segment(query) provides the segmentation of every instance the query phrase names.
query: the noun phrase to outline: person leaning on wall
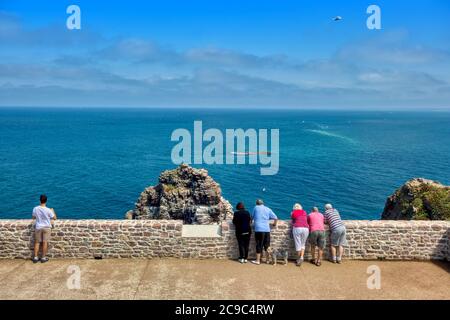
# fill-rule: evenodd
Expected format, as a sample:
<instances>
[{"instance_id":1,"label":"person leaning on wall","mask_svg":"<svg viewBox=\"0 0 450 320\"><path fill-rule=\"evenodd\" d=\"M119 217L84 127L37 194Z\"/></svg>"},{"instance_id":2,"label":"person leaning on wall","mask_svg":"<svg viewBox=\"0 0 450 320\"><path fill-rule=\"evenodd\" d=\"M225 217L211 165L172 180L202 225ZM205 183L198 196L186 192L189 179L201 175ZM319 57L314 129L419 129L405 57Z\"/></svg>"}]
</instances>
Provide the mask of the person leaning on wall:
<instances>
[{"instance_id":1,"label":"person leaning on wall","mask_svg":"<svg viewBox=\"0 0 450 320\"><path fill-rule=\"evenodd\" d=\"M237 211L234 212L233 221L234 226L235 224L236 236L237 240L239 249L239 257L238 261L241 263L247 263L249 249L249 245L251 236L251 219L250 214L245 208L244 204L241 202L239 202L236 207Z\"/></svg>"},{"instance_id":2,"label":"person leaning on wall","mask_svg":"<svg viewBox=\"0 0 450 320\"><path fill-rule=\"evenodd\" d=\"M309 233L309 227L307 219L307 213L299 203L296 203L293 207L291 214L292 226L292 232L296 251L298 255L296 262L296 266L301 266L304 260L304 255L307 241Z\"/></svg>"},{"instance_id":3,"label":"person leaning on wall","mask_svg":"<svg viewBox=\"0 0 450 320\"><path fill-rule=\"evenodd\" d=\"M265 253L267 263L269 256L268 250L270 246L270 238L271 228L269 222L273 219L273 228L276 228L277 223L278 219L274 212L270 208L265 206L263 200L258 199L254 208L251 215L252 220L254 224L255 237L256 247L256 260L251 261L253 264L260 265L261 261L261 257L263 250Z\"/></svg>"},{"instance_id":4,"label":"person leaning on wall","mask_svg":"<svg viewBox=\"0 0 450 320\"><path fill-rule=\"evenodd\" d=\"M331 232L330 237L331 246L330 244L331 253L331 262L341 264L344 248L347 244L346 237L346 229L338 211L330 204L326 204L325 207L324 219L326 224L328 224Z\"/></svg>"}]
</instances>

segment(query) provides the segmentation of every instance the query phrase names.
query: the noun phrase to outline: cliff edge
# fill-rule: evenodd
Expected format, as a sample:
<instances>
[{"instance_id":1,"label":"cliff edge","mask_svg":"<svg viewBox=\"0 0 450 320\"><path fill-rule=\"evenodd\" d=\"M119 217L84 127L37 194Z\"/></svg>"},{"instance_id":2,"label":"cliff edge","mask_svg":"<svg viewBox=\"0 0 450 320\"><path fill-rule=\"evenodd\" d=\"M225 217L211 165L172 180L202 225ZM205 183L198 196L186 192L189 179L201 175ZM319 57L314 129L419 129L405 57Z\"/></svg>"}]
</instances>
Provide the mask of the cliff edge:
<instances>
[{"instance_id":1,"label":"cliff edge","mask_svg":"<svg viewBox=\"0 0 450 320\"><path fill-rule=\"evenodd\" d=\"M450 187L443 185L439 182L421 178L415 178L408 181L391 195L387 198L384 210L381 219L388 220L450 220Z\"/></svg>"},{"instance_id":2,"label":"cliff edge","mask_svg":"<svg viewBox=\"0 0 450 320\"><path fill-rule=\"evenodd\" d=\"M203 169L196 169L184 164L175 169L163 171L160 175L158 185L146 188L141 194L137 201L134 209L127 212L126 218L131 219L179 219L188 224L213 224L232 217L232 207L228 201L223 198L219 184L210 177L207 170Z\"/></svg>"}]
</instances>

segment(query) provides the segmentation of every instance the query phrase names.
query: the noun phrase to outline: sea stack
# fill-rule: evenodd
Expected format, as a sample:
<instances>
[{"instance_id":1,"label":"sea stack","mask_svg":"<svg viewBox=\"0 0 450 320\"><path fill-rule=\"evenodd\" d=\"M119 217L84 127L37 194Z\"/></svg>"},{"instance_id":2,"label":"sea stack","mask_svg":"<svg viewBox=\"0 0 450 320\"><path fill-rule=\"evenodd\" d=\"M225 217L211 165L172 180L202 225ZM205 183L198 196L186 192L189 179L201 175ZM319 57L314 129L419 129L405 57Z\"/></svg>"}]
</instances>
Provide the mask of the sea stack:
<instances>
[{"instance_id":1,"label":"sea stack","mask_svg":"<svg viewBox=\"0 0 450 320\"><path fill-rule=\"evenodd\" d=\"M163 171L159 177L159 183L155 186L148 187L142 192L137 201L134 209L127 212L126 219L178 219L182 220L187 224L212 224L217 223L232 216L232 207L228 201L223 198L220 186L208 175L208 171L204 169L197 169L185 164L181 164L177 169Z\"/></svg>"},{"instance_id":2,"label":"sea stack","mask_svg":"<svg viewBox=\"0 0 450 320\"><path fill-rule=\"evenodd\" d=\"M439 182L421 178L415 178L408 181L391 195L387 198L384 210L381 218L385 220L450 220L450 187L443 185Z\"/></svg>"}]
</instances>

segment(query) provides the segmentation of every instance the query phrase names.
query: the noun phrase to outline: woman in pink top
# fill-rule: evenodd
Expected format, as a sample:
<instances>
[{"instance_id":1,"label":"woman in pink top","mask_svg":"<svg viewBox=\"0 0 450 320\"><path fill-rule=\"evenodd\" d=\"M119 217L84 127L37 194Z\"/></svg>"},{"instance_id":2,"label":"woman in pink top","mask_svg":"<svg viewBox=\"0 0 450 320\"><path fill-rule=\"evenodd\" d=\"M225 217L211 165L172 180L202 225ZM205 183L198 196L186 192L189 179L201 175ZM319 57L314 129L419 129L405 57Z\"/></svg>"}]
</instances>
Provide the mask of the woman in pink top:
<instances>
[{"instance_id":1,"label":"woman in pink top","mask_svg":"<svg viewBox=\"0 0 450 320\"><path fill-rule=\"evenodd\" d=\"M311 246L311 252L312 256L311 263L312 263L320 267L322 258L325 245L325 238L324 217L319 211L317 207L314 207L312 212L308 215L308 222L310 229L310 236L309 238ZM315 257L316 247L318 247L318 256L316 259Z\"/></svg>"},{"instance_id":2,"label":"woman in pink top","mask_svg":"<svg viewBox=\"0 0 450 320\"><path fill-rule=\"evenodd\" d=\"M296 266L300 266L304 260L304 255L306 244L307 239L309 234L309 227L307 219L307 213L303 209L301 205L297 203L294 205L293 210L291 214L292 224L292 229L296 250L298 254L298 258L296 262Z\"/></svg>"}]
</instances>

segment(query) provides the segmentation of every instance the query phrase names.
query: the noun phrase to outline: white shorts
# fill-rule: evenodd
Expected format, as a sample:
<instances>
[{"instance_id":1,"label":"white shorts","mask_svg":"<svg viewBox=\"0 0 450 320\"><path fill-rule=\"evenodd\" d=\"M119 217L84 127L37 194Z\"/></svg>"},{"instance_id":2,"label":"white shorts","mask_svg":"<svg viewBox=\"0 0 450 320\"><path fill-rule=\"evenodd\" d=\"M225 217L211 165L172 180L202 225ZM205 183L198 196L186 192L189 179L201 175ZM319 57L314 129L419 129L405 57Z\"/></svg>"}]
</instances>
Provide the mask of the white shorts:
<instances>
[{"instance_id":1,"label":"white shorts","mask_svg":"<svg viewBox=\"0 0 450 320\"><path fill-rule=\"evenodd\" d=\"M306 242L308 238L309 233L309 229L307 228L299 227L301 228L295 228L295 226L292 230L295 244L296 251L300 251L305 249L306 245Z\"/></svg>"}]
</instances>

